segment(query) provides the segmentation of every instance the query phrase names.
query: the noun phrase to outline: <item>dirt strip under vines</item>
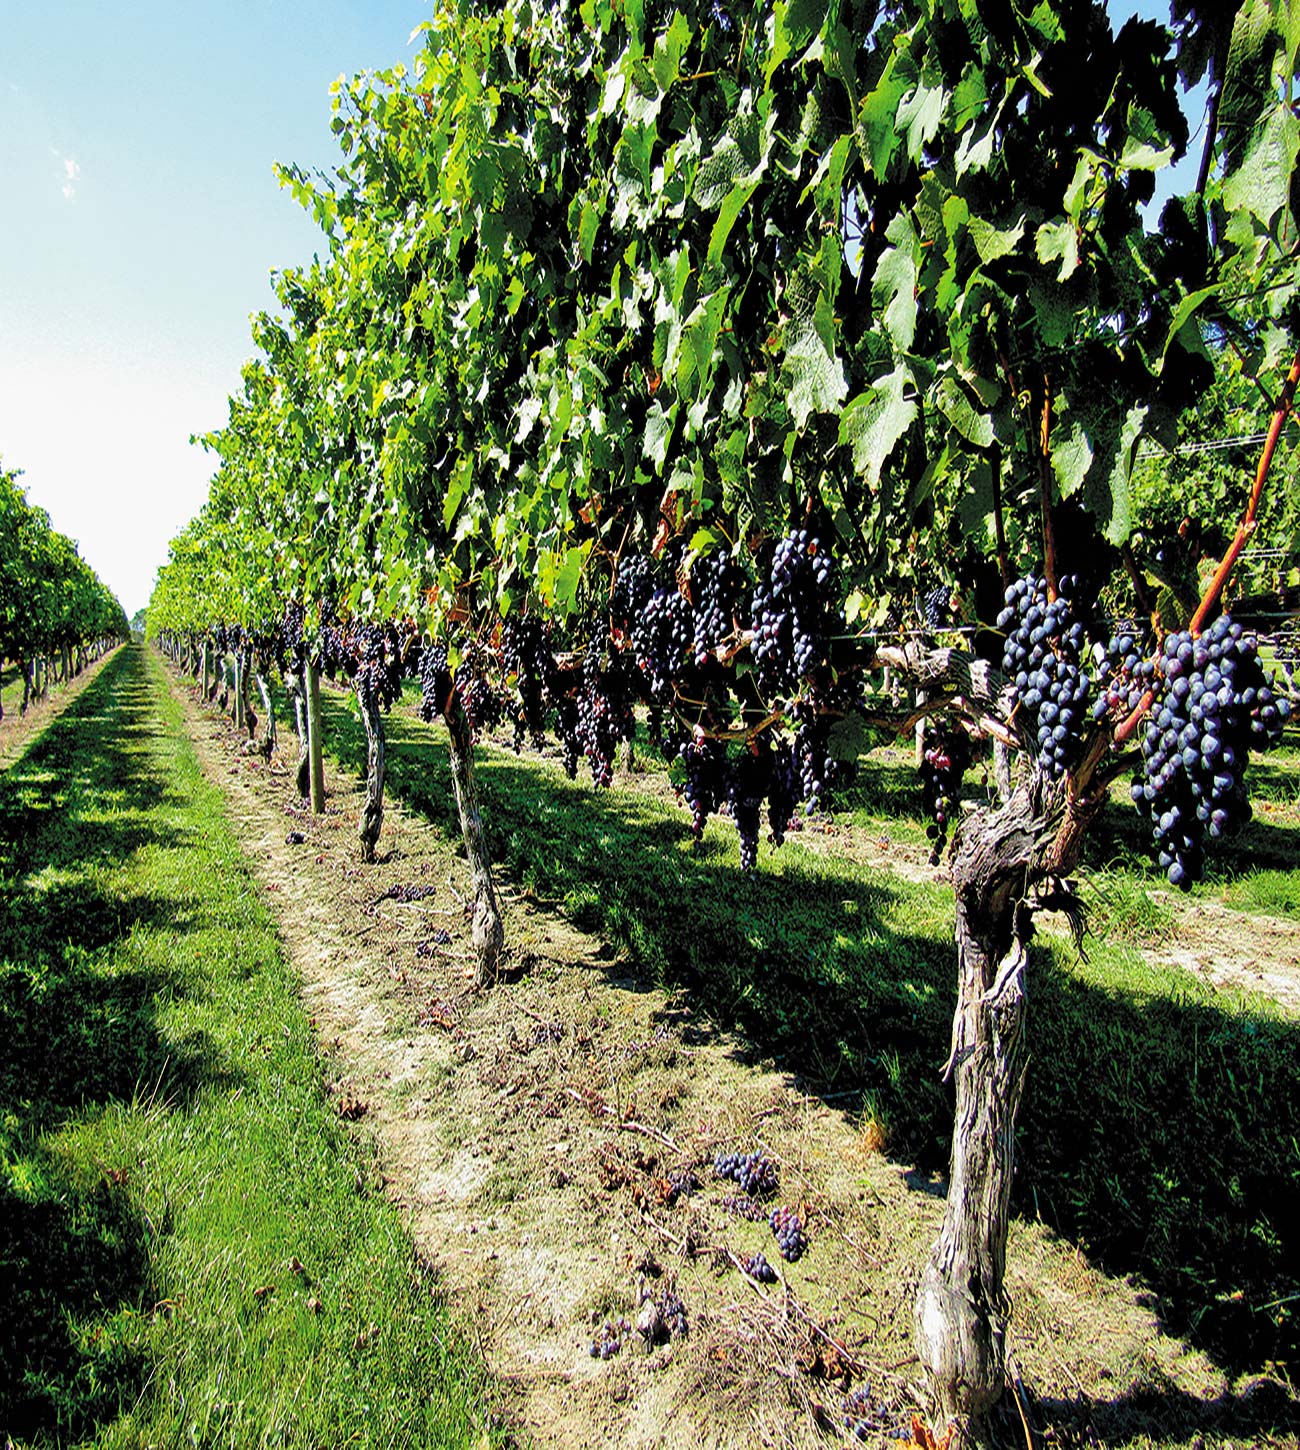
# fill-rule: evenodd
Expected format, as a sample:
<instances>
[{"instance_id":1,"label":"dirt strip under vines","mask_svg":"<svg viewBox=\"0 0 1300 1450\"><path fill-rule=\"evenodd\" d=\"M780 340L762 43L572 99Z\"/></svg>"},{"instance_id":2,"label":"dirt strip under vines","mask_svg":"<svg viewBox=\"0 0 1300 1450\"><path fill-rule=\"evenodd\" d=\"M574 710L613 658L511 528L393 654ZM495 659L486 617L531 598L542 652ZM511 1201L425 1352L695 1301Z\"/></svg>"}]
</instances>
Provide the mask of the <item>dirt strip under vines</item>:
<instances>
[{"instance_id":1,"label":"dirt strip under vines","mask_svg":"<svg viewBox=\"0 0 1300 1450\"><path fill-rule=\"evenodd\" d=\"M522 1445L623 1447L826 1446L842 1435L844 1393L869 1384L870 1438L879 1443L923 1408L910 1342L911 1300L941 1212L943 1187L886 1158L868 1133L692 1012L689 1002L640 982L613 952L505 886L508 972L492 992L470 993L468 873L452 842L390 800L377 865L361 866L354 829L361 789L327 767L328 813L314 819L293 792L293 761L276 755L268 766L186 682L172 682L201 762L222 790L302 984L337 1111L373 1140L386 1191L408 1212L412 1236L477 1337L501 1392L497 1412ZM1206 1404L1233 1393L1207 1358L1164 1333L1133 1287L1102 1276L1075 1248L1036 1224L1013 1224L1007 1285L1015 1303L1011 1354L1033 1428L1054 1444L1093 1444L1099 1422L1113 1445L1117 1405ZM766 1222L743 1217L744 1194L712 1171L718 1149L763 1150L780 1168L779 1202L802 1212L811 1246L798 1263L783 1264ZM1017 1398L1008 1394L996 1432L1003 1444L1026 1444ZM780 1272L777 1284L759 1284L739 1264L760 1250ZM610 1359L593 1358L589 1347L607 1322L622 1346ZM685 1306L686 1336L671 1333L673 1295Z\"/></svg>"}]
</instances>

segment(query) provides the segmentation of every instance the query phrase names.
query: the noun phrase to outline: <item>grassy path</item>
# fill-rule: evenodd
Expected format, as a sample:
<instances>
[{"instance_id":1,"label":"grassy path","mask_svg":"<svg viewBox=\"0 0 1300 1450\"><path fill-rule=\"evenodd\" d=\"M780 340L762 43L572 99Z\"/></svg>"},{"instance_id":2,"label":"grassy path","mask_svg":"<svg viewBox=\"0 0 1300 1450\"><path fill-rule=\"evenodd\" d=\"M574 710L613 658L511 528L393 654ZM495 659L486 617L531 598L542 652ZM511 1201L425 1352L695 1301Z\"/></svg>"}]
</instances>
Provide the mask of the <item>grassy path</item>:
<instances>
[{"instance_id":1,"label":"grassy path","mask_svg":"<svg viewBox=\"0 0 1300 1450\"><path fill-rule=\"evenodd\" d=\"M379 1195L373 1162L352 1142L324 1094L311 1026L214 789L203 781L155 662L137 645L120 652L27 753L0 776L0 1433L21 1445L455 1445L483 1443L482 1376L459 1343L393 1209Z\"/></svg>"}]
</instances>

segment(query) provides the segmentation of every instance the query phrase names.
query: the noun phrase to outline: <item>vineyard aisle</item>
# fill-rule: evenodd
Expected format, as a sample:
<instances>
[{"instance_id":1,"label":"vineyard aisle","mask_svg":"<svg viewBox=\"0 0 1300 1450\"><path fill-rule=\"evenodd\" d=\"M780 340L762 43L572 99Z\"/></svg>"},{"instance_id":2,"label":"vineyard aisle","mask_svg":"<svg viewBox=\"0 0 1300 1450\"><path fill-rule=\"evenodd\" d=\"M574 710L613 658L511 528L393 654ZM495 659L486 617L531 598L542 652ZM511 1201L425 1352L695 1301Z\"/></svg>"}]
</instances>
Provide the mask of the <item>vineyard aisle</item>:
<instances>
[{"instance_id":1,"label":"vineyard aisle","mask_svg":"<svg viewBox=\"0 0 1300 1450\"><path fill-rule=\"evenodd\" d=\"M26 714L19 714L17 703L21 698L21 681L15 683L12 702L6 700L4 717L0 722L0 770L4 770L18 758L46 728L64 712L97 677L115 655L115 649L89 665L69 681L53 685L48 696L31 704Z\"/></svg>"},{"instance_id":2,"label":"vineyard aisle","mask_svg":"<svg viewBox=\"0 0 1300 1450\"><path fill-rule=\"evenodd\" d=\"M828 1445L841 1437L845 1388L868 1385L873 1443L908 1425L917 1406L910 1317L918 1274L942 1210L942 1186L891 1161L844 1115L713 1027L684 1001L631 976L626 962L516 888L503 892L509 957L499 990L472 994L468 870L446 835L392 801L377 864L361 866L355 833L361 786L327 761L328 812L313 818L293 792L293 760L262 757L181 678L171 684L204 770L220 787L296 975L321 1048L332 1106L375 1151L387 1187L459 1314L475 1320L504 1423L527 1443L548 1446ZM1068 1244L1031 1222L1012 1227L1008 1284L1016 1305L1012 1350L1038 1430L1065 1444L1175 1445L1202 1431L1254 1435L1279 1412L1273 1393L1229 1383L1206 1357L1167 1335L1131 1285L1098 1273ZM780 1168L779 1202L803 1209L811 1248L797 1263L783 1264L762 1214L712 1171L717 1151L764 1151ZM1025 1444L1025 1430L1011 1399L996 1422L1001 1443ZM759 1283L741 1271L759 1251L780 1271L777 1283ZM602 1331L622 1349L606 1360L590 1353ZM679 1302L688 1333L672 1333Z\"/></svg>"},{"instance_id":3,"label":"vineyard aisle","mask_svg":"<svg viewBox=\"0 0 1300 1450\"><path fill-rule=\"evenodd\" d=\"M203 778L157 664L139 643L118 651L0 776L0 1445L216 1445L482 1445L489 1416L488 1383L380 1186L369 1145L352 1136L322 1091L317 1045L291 973L216 792Z\"/></svg>"}]
</instances>

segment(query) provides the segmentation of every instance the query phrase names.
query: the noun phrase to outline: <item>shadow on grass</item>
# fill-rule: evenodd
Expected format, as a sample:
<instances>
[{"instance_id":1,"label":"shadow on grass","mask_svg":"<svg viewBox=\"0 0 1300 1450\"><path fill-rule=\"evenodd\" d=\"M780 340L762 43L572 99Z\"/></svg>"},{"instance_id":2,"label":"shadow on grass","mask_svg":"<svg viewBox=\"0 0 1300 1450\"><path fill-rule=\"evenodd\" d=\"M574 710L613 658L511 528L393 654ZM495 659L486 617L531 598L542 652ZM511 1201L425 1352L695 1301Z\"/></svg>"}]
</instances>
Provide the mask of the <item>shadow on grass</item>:
<instances>
[{"instance_id":1,"label":"shadow on grass","mask_svg":"<svg viewBox=\"0 0 1300 1450\"><path fill-rule=\"evenodd\" d=\"M36 1148L9 1158L8 1186L0 1186L0 1280L6 1287L0 1301L0 1422L21 1441L50 1437L58 1443L80 1442L140 1393L146 1376L143 1354L124 1323L102 1330L105 1307L124 1306L130 1315L144 1302L149 1275L147 1222L130 1203L125 1189L106 1178L93 1185L77 1183L58 1160ZM21 1173L22 1188L12 1186Z\"/></svg>"},{"instance_id":2,"label":"shadow on grass","mask_svg":"<svg viewBox=\"0 0 1300 1450\"><path fill-rule=\"evenodd\" d=\"M1140 1443L1199 1450L1210 1444L1253 1446L1279 1443L1274 1437L1293 1427L1295 1404L1283 1385L1273 1379L1252 1382L1243 1391L1204 1398L1156 1382L1110 1400L1082 1396L1071 1400L1032 1397L1028 1412L1039 1431L1048 1426L1053 1439L1068 1445L1117 1446ZM1026 1437L1013 1396L1007 1395L996 1411L997 1444L1025 1445Z\"/></svg>"},{"instance_id":3,"label":"shadow on grass","mask_svg":"<svg viewBox=\"0 0 1300 1450\"><path fill-rule=\"evenodd\" d=\"M888 1120L894 1156L932 1171L946 1170L953 1110L937 1070L948 1043L954 990L950 895L943 888L915 886L804 852L764 854L758 873L743 875L724 836L710 833L697 853L683 848L690 832L685 818L634 792L599 792L568 782L554 769L480 748L477 773L493 857L506 877L561 907L575 923L621 948L645 978L691 989L693 1009L741 1035L756 1057L772 1057L814 1090L849 1101L857 1093ZM1033 1056L1019 1124L1016 1207L1083 1245L1107 1273L1139 1275L1159 1291L1158 1310L1173 1331L1191 1334L1229 1370L1300 1361L1300 1159L1300 1029L1292 1022L1125 984L1122 959L1112 955L1106 975L1092 970L1061 948L1039 946L1031 979ZM391 788L456 842L459 838L444 745L408 715L387 720ZM326 699L328 738L347 767L362 771L365 739L341 696Z\"/></svg>"},{"instance_id":4,"label":"shadow on grass","mask_svg":"<svg viewBox=\"0 0 1300 1450\"><path fill-rule=\"evenodd\" d=\"M173 795L141 731L156 727L139 660L124 650L0 779L0 1285L0 1427L21 1439L81 1440L143 1388L145 1368L137 1345L140 1308L148 1289L150 1227L122 1191L130 1165L106 1165L96 1173L74 1172L43 1137L78 1117L148 1098L183 1106L202 1085L235 1086L238 1081L202 1033L179 1039L159 1028L158 1009L184 989L169 970L142 964L147 952L125 944L140 931L185 932L192 904L186 897L113 891L111 871L147 843L185 844L182 833L163 830L150 816Z\"/></svg>"}]
</instances>

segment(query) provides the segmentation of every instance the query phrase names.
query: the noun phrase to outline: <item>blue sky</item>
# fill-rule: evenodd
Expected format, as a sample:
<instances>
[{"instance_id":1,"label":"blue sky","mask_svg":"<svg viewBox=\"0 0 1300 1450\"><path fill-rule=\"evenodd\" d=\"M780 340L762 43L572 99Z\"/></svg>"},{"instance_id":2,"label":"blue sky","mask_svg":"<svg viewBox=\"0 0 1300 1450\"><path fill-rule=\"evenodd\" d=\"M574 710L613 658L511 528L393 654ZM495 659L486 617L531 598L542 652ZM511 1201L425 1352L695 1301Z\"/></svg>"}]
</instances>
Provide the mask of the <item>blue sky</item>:
<instances>
[{"instance_id":1,"label":"blue sky","mask_svg":"<svg viewBox=\"0 0 1300 1450\"><path fill-rule=\"evenodd\" d=\"M411 60L410 33L429 14L428 0L232 0L211 7L182 0L0 0L0 458L23 471L30 500L48 509L55 527L80 541L83 554L132 613L146 602L169 541L203 503L213 461L187 439L221 424L242 363L251 353L248 318L272 303L269 271L307 261L321 243L315 226L274 180L273 161L329 167L337 155L328 124L330 83L339 75ZM1113 0L1114 12L1168 15L1167 0Z\"/></svg>"},{"instance_id":2,"label":"blue sky","mask_svg":"<svg viewBox=\"0 0 1300 1450\"><path fill-rule=\"evenodd\" d=\"M409 34L430 11L426 0L255 0L228 0L219 6L155 0L0 0L0 453L7 467L22 468L30 500L50 510L54 526L80 541L83 553L131 612L146 602L168 542L203 503L212 460L187 439L221 423L242 362L251 354L248 316L273 304L268 272L311 258L320 233L273 177L274 160L329 166L338 154L329 127L329 85L340 74L410 60Z\"/></svg>"}]
</instances>

